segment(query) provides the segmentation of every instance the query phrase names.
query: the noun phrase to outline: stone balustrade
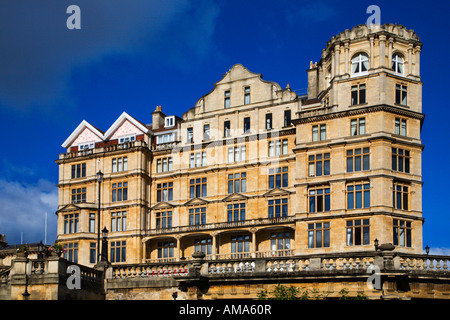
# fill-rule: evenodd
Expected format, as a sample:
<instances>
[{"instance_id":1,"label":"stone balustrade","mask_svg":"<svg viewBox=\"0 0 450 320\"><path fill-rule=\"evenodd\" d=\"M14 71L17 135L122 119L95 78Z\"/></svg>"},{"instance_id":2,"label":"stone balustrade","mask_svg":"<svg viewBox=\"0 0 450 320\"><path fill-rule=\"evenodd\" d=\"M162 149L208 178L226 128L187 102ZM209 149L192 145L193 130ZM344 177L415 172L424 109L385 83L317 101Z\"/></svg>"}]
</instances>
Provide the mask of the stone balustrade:
<instances>
[{"instance_id":1,"label":"stone balustrade","mask_svg":"<svg viewBox=\"0 0 450 320\"><path fill-rule=\"evenodd\" d=\"M112 270L112 278L115 279L127 278L148 277L158 277L179 276L188 275L188 263L174 263L156 264L152 264L126 265L115 265L111 266Z\"/></svg>"},{"instance_id":2,"label":"stone balustrade","mask_svg":"<svg viewBox=\"0 0 450 320\"><path fill-rule=\"evenodd\" d=\"M434 271L449 271L450 265L450 256L438 256L420 255L416 256L412 255L400 255L400 270L411 270Z\"/></svg>"}]
</instances>

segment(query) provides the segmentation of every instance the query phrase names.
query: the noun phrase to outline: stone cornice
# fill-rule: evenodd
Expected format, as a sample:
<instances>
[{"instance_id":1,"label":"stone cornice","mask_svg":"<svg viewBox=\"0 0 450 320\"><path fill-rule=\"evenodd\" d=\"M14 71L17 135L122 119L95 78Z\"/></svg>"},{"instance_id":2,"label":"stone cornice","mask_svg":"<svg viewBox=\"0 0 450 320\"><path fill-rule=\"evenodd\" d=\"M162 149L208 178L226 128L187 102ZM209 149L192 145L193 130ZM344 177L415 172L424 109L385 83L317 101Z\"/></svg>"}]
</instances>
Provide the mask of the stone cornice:
<instances>
[{"instance_id":1,"label":"stone cornice","mask_svg":"<svg viewBox=\"0 0 450 320\"><path fill-rule=\"evenodd\" d=\"M380 112L387 112L399 115L416 119L423 121L426 116L422 113L406 110L402 108L384 104L362 107L356 109L352 109L343 111L337 111L337 106L324 107L317 109L298 112L299 118L291 120L293 124L297 125L339 118L355 116L367 113Z\"/></svg>"}]
</instances>

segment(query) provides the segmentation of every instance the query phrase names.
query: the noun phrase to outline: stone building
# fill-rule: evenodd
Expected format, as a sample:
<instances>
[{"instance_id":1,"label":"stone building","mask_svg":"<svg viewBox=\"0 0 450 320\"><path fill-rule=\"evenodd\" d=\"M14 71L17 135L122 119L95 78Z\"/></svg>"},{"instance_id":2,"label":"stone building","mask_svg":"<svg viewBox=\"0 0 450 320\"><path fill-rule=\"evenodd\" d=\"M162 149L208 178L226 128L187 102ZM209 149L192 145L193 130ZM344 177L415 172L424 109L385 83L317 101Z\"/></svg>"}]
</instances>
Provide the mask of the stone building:
<instances>
[{"instance_id":1,"label":"stone building","mask_svg":"<svg viewBox=\"0 0 450 320\"><path fill-rule=\"evenodd\" d=\"M107 227L109 244L108 258L113 265L178 262L191 259L193 252L204 251L207 261L250 258L287 257L336 253L357 253L373 251L375 241L394 244L396 253L422 254L422 185L421 156L423 145L420 136L424 115L422 111L422 84L420 74L420 55L422 44L415 33L400 25L360 25L340 33L328 41L318 63L311 62L308 71L308 95L298 96L288 85L284 88L239 64L232 66L219 82L180 118L159 106L144 123L124 112L105 132L83 120L62 145L66 150L56 161L59 166L58 242L65 247L64 259L92 267L97 262L98 226ZM96 178L99 171L104 173L100 184Z\"/></svg>"}]
</instances>

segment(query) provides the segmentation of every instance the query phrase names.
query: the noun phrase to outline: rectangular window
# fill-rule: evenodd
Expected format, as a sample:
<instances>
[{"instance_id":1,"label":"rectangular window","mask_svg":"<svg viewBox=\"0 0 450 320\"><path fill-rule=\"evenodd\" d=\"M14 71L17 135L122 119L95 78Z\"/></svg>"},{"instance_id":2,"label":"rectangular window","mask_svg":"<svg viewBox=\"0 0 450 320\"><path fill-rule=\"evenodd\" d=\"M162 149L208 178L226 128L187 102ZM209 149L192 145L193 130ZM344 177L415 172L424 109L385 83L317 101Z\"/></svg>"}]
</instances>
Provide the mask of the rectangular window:
<instances>
[{"instance_id":1,"label":"rectangular window","mask_svg":"<svg viewBox=\"0 0 450 320\"><path fill-rule=\"evenodd\" d=\"M412 247L412 226L410 221L407 221L394 219L393 222L393 244L397 246Z\"/></svg>"},{"instance_id":2,"label":"rectangular window","mask_svg":"<svg viewBox=\"0 0 450 320\"><path fill-rule=\"evenodd\" d=\"M224 108L230 108L230 91L225 91L224 96Z\"/></svg>"},{"instance_id":3,"label":"rectangular window","mask_svg":"<svg viewBox=\"0 0 450 320\"><path fill-rule=\"evenodd\" d=\"M395 103L398 104L406 106L407 104L407 86L405 85L396 84L396 88Z\"/></svg>"},{"instance_id":4,"label":"rectangular window","mask_svg":"<svg viewBox=\"0 0 450 320\"><path fill-rule=\"evenodd\" d=\"M288 198L277 198L273 199L269 199L268 202L268 217L271 218L286 217L288 214Z\"/></svg>"},{"instance_id":5,"label":"rectangular window","mask_svg":"<svg viewBox=\"0 0 450 320\"><path fill-rule=\"evenodd\" d=\"M94 213L89 213L89 231L90 233L94 233L97 232L96 229L96 222L95 224L96 218L96 214Z\"/></svg>"},{"instance_id":6,"label":"rectangular window","mask_svg":"<svg viewBox=\"0 0 450 320\"><path fill-rule=\"evenodd\" d=\"M97 255L96 244L95 242L91 242L90 245L89 258L89 262L92 263L96 263L97 261Z\"/></svg>"},{"instance_id":7,"label":"rectangular window","mask_svg":"<svg viewBox=\"0 0 450 320\"><path fill-rule=\"evenodd\" d=\"M236 173L232 174L228 174L228 194L233 193L246 192L246 173Z\"/></svg>"},{"instance_id":8,"label":"rectangular window","mask_svg":"<svg viewBox=\"0 0 450 320\"><path fill-rule=\"evenodd\" d=\"M351 87L351 105L355 105L362 104L366 103L366 85L364 84L358 84L360 85L355 85Z\"/></svg>"},{"instance_id":9,"label":"rectangular window","mask_svg":"<svg viewBox=\"0 0 450 320\"><path fill-rule=\"evenodd\" d=\"M205 141L210 140L210 126L209 124L205 124L203 127L203 140Z\"/></svg>"},{"instance_id":10,"label":"rectangular window","mask_svg":"<svg viewBox=\"0 0 450 320\"><path fill-rule=\"evenodd\" d=\"M161 202L172 201L173 199L173 182L167 182L163 183L158 183L157 186L157 202Z\"/></svg>"},{"instance_id":11,"label":"rectangular window","mask_svg":"<svg viewBox=\"0 0 450 320\"><path fill-rule=\"evenodd\" d=\"M320 124L322 125L314 125L312 128L312 141L321 141L326 140L326 125L324 124Z\"/></svg>"},{"instance_id":12,"label":"rectangular window","mask_svg":"<svg viewBox=\"0 0 450 320\"><path fill-rule=\"evenodd\" d=\"M64 215L64 232L65 234L76 233L79 231L79 214L77 213L73 214L68 214Z\"/></svg>"},{"instance_id":13,"label":"rectangular window","mask_svg":"<svg viewBox=\"0 0 450 320\"><path fill-rule=\"evenodd\" d=\"M197 153L191 153L190 156L189 166L190 168L206 166L206 152L199 152Z\"/></svg>"},{"instance_id":14,"label":"rectangular window","mask_svg":"<svg viewBox=\"0 0 450 320\"><path fill-rule=\"evenodd\" d=\"M288 141L287 139L284 139L280 140L272 140L268 142L268 156L270 157L275 156L284 155L288 154Z\"/></svg>"},{"instance_id":15,"label":"rectangular window","mask_svg":"<svg viewBox=\"0 0 450 320\"><path fill-rule=\"evenodd\" d=\"M134 135L132 136L128 136L119 138L119 144L135 141L135 139L136 139Z\"/></svg>"},{"instance_id":16,"label":"rectangular window","mask_svg":"<svg viewBox=\"0 0 450 320\"><path fill-rule=\"evenodd\" d=\"M240 258L247 257L250 250L250 235L237 235L231 237L231 253L236 254L231 256L233 257L231 258Z\"/></svg>"},{"instance_id":17,"label":"rectangular window","mask_svg":"<svg viewBox=\"0 0 450 320\"><path fill-rule=\"evenodd\" d=\"M405 210L409 210L409 186L397 183L393 183L393 208L396 209Z\"/></svg>"},{"instance_id":18,"label":"rectangular window","mask_svg":"<svg viewBox=\"0 0 450 320\"><path fill-rule=\"evenodd\" d=\"M224 121L224 137L230 137L231 135L231 128L230 121Z\"/></svg>"},{"instance_id":19,"label":"rectangular window","mask_svg":"<svg viewBox=\"0 0 450 320\"><path fill-rule=\"evenodd\" d=\"M370 183L354 183L347 186L347 209L352 210L350 209L370 208Z\"/></svg>"},{"instance_id":20,"label":"rectangular window","mask_svg":"<svg viewBox=\"0 0 450 320\"><path fill-rule=\"evenodd\" d=\"M244 202L242 203L238 203L228 204L227 207L227 220L228 222L239 221L244 221L245 219L246 204Z\"/></svg>"},{"instance_id":21,"label":"rectangular window","mask_svg":"<svg viewBox=\"0 0 450 320\"><path fill-rule=\"evenodd\" d=\"M398 148L392 148L392 170L395 171L401 172L410 173L410 152L411 151Z\"/></svg>"},{"instance_id":22,"label":"rectangular window","mask_svg":"<svg viewBox=\"0 0 450 320\"><path fill-rule=\"evenodd\" d=\"M193 137L193 128L191 127L189 128L187 128L187 143L192 143L194 142Z\"/></svg>"},{"instance_id":23,"label":"rectangular window","mask_svg":"<svg viewBox=\"0 0 450 320\"><path fill-rule=\"evenodd\" d=\"M330 175L330 153L326 153L322 154L310 155L308 158L308 171L309 176L315 176Z\"/></svg>"},{"instance_id":24,"label":"rectangular window","mask_svg":"<svg viewBox=\"0 0 450 320\"><path fill-rule=\"evenodd\" d=\"M127 171L127 157L121 157L117 158L113 158L112 161L112 171L113 173L118 172Z\"/></svg>"},{"instance_id":25,"label":"rectangular window","mask_svg":"<svg viewBox=\"0 0 450 320\"><path fill-rule=\"evenodd\" d=\"M156 212L156 229L159 229L172 228L172 211L158 211L160 212Z\"/></svg>"},{"instance_id":26,"label":"rectangular window","mask_svg":"<svg viewBox=\"0 0 450 320\"><path fill-rule=\"evenodd\" d=\"M72 189L72 203L85 203L86 201L86 188L84 187L82 188L76 188Z\"/></svg>"},{"instance_id":27,"label":"rectangular window","mask_svg":"<svg viewBox=\"0 0 450 320\"><path fill-rule=\"evenodd\" d=\"M202 225L206 224L206 207L199 207L197 208L190 208L189 211L189 224L190 226L195 225Z\"/></svg>"},{"instance_id":28,"label":"rectangular window","mask_svg":"<svg viewBox=\"0 0 450 320\"><path fill-rule=\"evenodd\" d=\"M78 263L78 243L68 243L64 244L64 249L63 258L69 261L74 263Z\"/></svg>"},{"instance_id":29,"label":"rectangular window","mask_svg":"<svg viewBox=\"0 0 450 320\"><path fill-rule=\"evenodd\" d=\"M265 116L265 129L268 130L269 130L273 128L272 123L272 115L271 113L267 113Z\"/></svg>"},{"instance_id":30,"label":"rectangular window","mask_svg":"<svg viewBox=\"0 0 450 320\"><path fill-rule=\"evenodd\" d=\"M165 242L158 242L157 245L157 257L158 259L162 259L173 258L174 256L174 248L175 246L174 241L167 241Z\"/></svg>"},{"instance_id":31,"label":"rectangular window","mask_svg":"<svg viewBox=\"0 0 450 320\"><path fill-rule=\"evenodd\" d=\"M359 148L348 150L346 152L346 163L347 171L348 173L360 171L365 170L370 170L370 148L366 147L364 148Z\"/></svg>"},{"instance_id":32,"label":"rectangular window","mask_svg":"<svg viewBox=\"0 0 450 320\"><path fill-rule=\"evenodd\" d=\"M370 232L369 219L357 219L355 220L348 220L346 223L346 246L369 245L370 243Z\"/></svg>"},{"instance_id":33,"label":"rectangular window","mask_svg":"<svg viewBox=\"0 0 450 320\"><path fill-rule=\"evenodd\" d=\"M269 170L268 185L269 189L277 188L288 187L288 167L281 167L277 168L270 168Z\"/></svg>"},{"instance_id":34,"label":"rectangular window","mask_svg":"<svg viewBox=\"0 0 450 320\"><path fill-rule=\"evenodd\" d=\"M309 189L308 194L309 212L311 213L322 212L330 211L330 188L328 187L317 187L319 188L315 188Z\"/></svg>"},{"instance_id":35,"label":"rectangular window","mask_svg":"<svg viewBox=\"0 0 450 320\"><path fill-rule=\"evenodd\" d=\"M284 113L284 127L288 127L291 126L291 110L285 110Z\"/></svg>"},{"instance_id":36,"label":"rectangular window","mask_svg":"<svg viewBox=\"0 0 450 320\"><path fill-rule=\"evenodd\" d=\"M250 117L246 117L245 119L244 117L244 133L250 133Z\"/></svg>"},{"instance_id":37,"label":"rectangular window","mask_svg":"<svg viewBox=\"0 0 450 320\"><path fill-rule=\"evenodd\" d=\"M86 177L86 163L81 163L83 164L76 164L71 166L71 178L73 179L75 178Z\"/></svg>"},{"instance_id":38,"label":"rectangular window","mask_svg":"<svg viewBox=\"0 0 450 320\"><path fill-rule=\"evenodd\" d=\"M165 117L165 127L171 127L175 125L175 116L168 116L170 117Z\"/></svg>"},{"instance_id":39,"label":"rectangular window","mask_svg":"<svg viewBox=\"0 0 450 320\"><path fill-rule=\"evenodd\" d=\"M190 179L190 195L189 193L190 198L205 197L207 196L207 178L198 178L194 179Z\"/></svg>"},{"instance_id":40,"label":"rectangular window","mask_svg":"<svg viewBox=\"0 0 450 320\"><path fill-rule=\"evenodd\" d=\"M350 126L351 128L351 136L353 136L365 134L366 130L366 123L365 118L360 118L358 119L352 119L351 122Z\"/></svg>"},{"instance_id":41,"label":"rectangular window","mask_svg":"<svg viewBox=\"0 0 450 320\"><path fill-rule=\"evenodd\" d=\"M173 169L173 162L172 157L167 157L169 158L161 158L157 159L157 173L172 171Z\"/></svg>"},{"instance_id":42,"label":"rectangular window","mask_svg":"<svg viewBox=\"0 0 450 320\"><path fill-rule=\"evenodd\" d=\"M175 133L170 133L166 134L161 134L156 136L156 143L159 144L171 142L175 141Z\"/></svg>"},{"instance_id":43,"label":"rectangular window","mask_svg":"<svg viewBox=\"0 0 450 320\"><path fill-rule=\"evenodd\" d=\"M228 163L238 162L241 161L245 161L247 157L246 156L246 146L244 145L240 146L239 148L239 146L229 147L228 150Z\"/></svg>"},{"instance_id":44,"label":"rectangular window","mask_svg":"<svg viewBox=\"0 0 450 320\"><path fill-rule=\"evenodd\" d=\"M128 229L126 228L127 212L125 211L118 211L116 212L111 212L111 232L116 232L125 231Z\"/></svg>"},{"instance_id":45,"label":"rectangular window","mask_svg":"<svg viewBox=\"0 0 450 320\"><path fill-rule=\"evenodd\" d=\"M114 263L121 262L125 262L126 260L126 241L111 241L110 244L110 262Z\"/></svg>"},{"instance_id":46,"label":"rectangular window","mask_svg":"<svg viewBox=\"0 0 450 320\"><path fill-rule=\"evenodd\" d=\"M116 202L129 200L128 199L127 195L128 191L128 186L127 182L120 182L118 183L113 183L112 186L112 202Z\"/></svg>"},{"instance_id":47,"label":"rectangular window","mask_svg":"<svg viewBox=\"0 0 450 320\"><path fill-rule=\"evenodd\" d=\"M272 251L272 255L279 256L285 256L289 253L286 251L291 249L291 236L290 232L275 232L270 234L270 250Z\"/></svg>"},{"instance_id":48,"label":"rectangular window","mask_svg":"<svg viewBox=\"0 0 450 320\"><path fill-rule=\"evenodd\" d=\"M212 253L212 238L202 238L200 239L194 239L194 246L195 252L202 252L206 255L211 255Z\"/></svg>"},{"instance_id":49,"label":"rectangular window","mask_svg":"<svg viewBox=\"0 0 450 320\"><path fill-rule=\"evenodd\" d=\"M395 118L395 134L399 135L406 136L407 120L405 119L399 118Z\"/></svg>"},{"instance_id":50,"label":"rectangular window","mask_svg":"<svg viewBox=\"0 0 450 320\"><path fill-rule=\"evenodd\" d=\"M318 223L312 223L308 224L308 248L315 248L330 247L330 222L320 222Z\"/></svg>"},{"instance_id":51,"label":"rectangular window","mask_svg":"<svg viewBox=\"0 0 450 320\"><path fill-rule=\"evenodd\" d=\"M244 103L245 105L250 104L250 87L245 87L244 90Z\"/></svg>"}]
</instances>

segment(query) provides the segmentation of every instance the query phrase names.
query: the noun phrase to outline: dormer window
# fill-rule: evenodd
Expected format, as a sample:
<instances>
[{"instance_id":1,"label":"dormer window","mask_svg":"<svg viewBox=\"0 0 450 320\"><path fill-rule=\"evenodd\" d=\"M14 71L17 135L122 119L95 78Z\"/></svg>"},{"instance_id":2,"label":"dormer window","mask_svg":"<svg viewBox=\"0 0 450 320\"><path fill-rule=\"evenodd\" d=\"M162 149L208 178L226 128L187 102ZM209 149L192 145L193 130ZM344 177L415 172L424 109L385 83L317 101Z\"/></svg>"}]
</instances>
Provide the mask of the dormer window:
<instances>
[{"instance_id":1,"label":"dormer window","mask_svg":"<svg viewBox=\"0 0 450 320\"><path fill-rule=\"evenodd\" d=\"M369 59L366 53L359 53L354 56L351 61L351 74L357 76L355 75L360 75L367 74L369 67Z\"/></svg>"},{"instance_id":2,"label":"dormer window","mask_svg":"<svg viewBox=\"0 0 450 320\"><path fill-rule=\"evenodd\" d=\"M91 142L92 143L87 143L79 145L78 146L79 151L84 150L93 149L95 145L95 143Z\"/></svg>"},{"instance_id":3,"label":"dormer window","mask_svg":"<svg viewBox=\"0 0 450 320\"><path fill-rule=\"evenodd\" d=\"M119 140L119 144L135 141L135 135L130 135L132 136L128 136L120 137Z\"/></svg>"},{"instance_id":4,"label":"dormer window","mask_svg":"<svg viewBox=\"0 0 450 320\"><path fill-rule=\"evenodd\" d=\"M170 116L165 118L165 127L173 127L175 124L175 116Z\"/></svg>"},{"instance_id":5,"label":"dormer window","mask_svg":"<svg viewBox=\"0 0 450 320\"><path fill-rule=\"evenodd\" d=\"M404 60L402 56L398 54L394 54L392 58L392 68L396 74L403 75L404 69Z\"/></svg>"}]
</instances>

